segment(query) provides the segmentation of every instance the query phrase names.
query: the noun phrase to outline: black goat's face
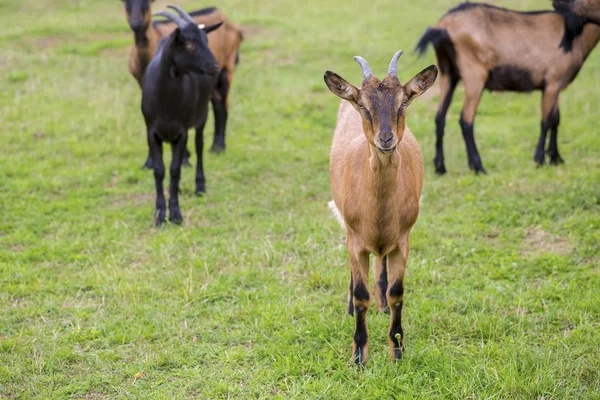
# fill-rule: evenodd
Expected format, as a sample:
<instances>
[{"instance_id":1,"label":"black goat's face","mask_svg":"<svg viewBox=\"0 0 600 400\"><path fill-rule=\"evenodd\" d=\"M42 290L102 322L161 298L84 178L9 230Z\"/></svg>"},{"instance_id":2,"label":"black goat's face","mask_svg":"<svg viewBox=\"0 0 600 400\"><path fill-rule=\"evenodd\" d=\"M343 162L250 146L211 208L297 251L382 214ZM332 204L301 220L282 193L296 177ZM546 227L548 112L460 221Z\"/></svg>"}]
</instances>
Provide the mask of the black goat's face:
<instances>
[{"instance_id":1,"label":"black goat's face","mask_svg":"<svg viewBox=\"0 0 600 400\"><path fill-rule=\"evenodd\" d=\"M364 80L360 90L335 73L327 71L324 78L327 85L332 92L341 98L349 101L360 114L364 133L368 142L382 152L387 154L391 154L403 137L405 126L405 112L407 107L413 100L432 86L437 76L437 68L432 65L413 77L406 85L402 85L395 74L387 74L382 81L372 75Z\"/></svg>"},{"instance_id":2,"label":"black goat's face","mask_svg":"<svg viewBox=\"0 0 600 400\"><path fill-rule=\"evenodd\" d=\"M189 24L182 29L178 28L171 34L174 35L172 57L177 69L181 71L212 75L218 74L219 68L219 64L208 46L208 42L207 33L219 27L223 22L217 24L208 26Z\"/></svg>"},{"instance_id":3,"label":"black goat's face","mask_svg":"<svg viewBox=\"0 0 600 400\"><path fill-rule=\"evenodd\" d=\"M121 0L124 4L127 18L129 24L131 28L134 32L145 32L151 21L152 16L150 3L155 0Z\"/></svg>"}]
</instances>

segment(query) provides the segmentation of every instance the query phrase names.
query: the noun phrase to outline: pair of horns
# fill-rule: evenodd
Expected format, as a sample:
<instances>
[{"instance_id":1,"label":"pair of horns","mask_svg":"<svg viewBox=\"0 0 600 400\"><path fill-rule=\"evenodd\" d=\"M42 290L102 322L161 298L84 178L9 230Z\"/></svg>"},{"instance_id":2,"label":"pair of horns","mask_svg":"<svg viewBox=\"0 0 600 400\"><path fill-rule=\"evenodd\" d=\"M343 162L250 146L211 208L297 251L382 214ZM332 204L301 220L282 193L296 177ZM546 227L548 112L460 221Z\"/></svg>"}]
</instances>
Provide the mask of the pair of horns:
<instances>
[{"instance_id":1,"label":"pair of horns","mask_svg":"<svg viewBox=\"0 0 600 400\"><path fill-rule=\"evenodd\" d=\"M166 6L176 11L180 15L177 16L171 12L167 11L159 11L153 14L153 16L163 16L172 21L176 23L181 30L190 23L195 24L195 22L189 14L188 14L182 9L179 6L170 4Z\"/></svg>"},{"instance_id":2,"label":"pair of horns","mask_svg":"<svg viewBox=\"0 0 600 400\"><path fill-rule=\"evenodd\" d=\"M366 80L372 76L372 72L370 67L366 60L359 56L355 56L354 59L361 67L363 71L363 78ZM389 66L388 73L393 76L397 76L397 63L400 56L402 55L403 51L399 49L394 55L391 61Z\"/></svg>"}]
</instances>

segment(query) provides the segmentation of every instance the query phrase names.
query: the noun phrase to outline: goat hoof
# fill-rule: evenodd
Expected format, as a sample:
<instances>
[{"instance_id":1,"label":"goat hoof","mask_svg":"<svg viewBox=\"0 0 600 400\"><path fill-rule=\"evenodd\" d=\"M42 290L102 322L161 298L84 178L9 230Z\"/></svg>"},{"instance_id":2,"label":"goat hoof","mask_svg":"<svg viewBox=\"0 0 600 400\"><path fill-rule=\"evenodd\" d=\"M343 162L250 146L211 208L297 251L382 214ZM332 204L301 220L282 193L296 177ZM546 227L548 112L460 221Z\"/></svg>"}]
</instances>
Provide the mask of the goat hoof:
<instances>
[{"instance_id":1,"label":"goat hoof","mask_svg":"<svg viewBox=\"0 0 600 400\"><path fill-rule=\"evenodd\" d=\"M386 306L379 310L381 312L385 314L390 314L390 310L389 306L386 305Z\"/></svg>"},{"instance_id":2,"label":"goat hoof","mask_svg":"<svg viewBox=\"0 0 600 400\"><path fill-rule=\"evenodd\" d=\"M169 219L171 223L179 225L181 224L183 220L181 212L179 209L175 209L177 210L171 210L170 212Z\"/></svg>"},{"instance_id":3,"label":"goat hoof","mask_svg":"<svg viewBox=\"0 0 600 400\"><path fill-rule=\"evenodd\" d=\"M142 166L141 169L148 169L152 170L153 168L153 163L151 158L148 158Z\"/></svg>"},{"instance_id":4,"label":"goat hoof","mask_svg":"<svg viewBox=\"0 0 600 400\"><path fill-rule=\"evenodd\" d=\"M357 348L354 353L353 357L353 361L357 366L364 367L366 366L366 360L363 349L359 348Z\"/></svg>"},{"instance_id":5,"label":"goat hoof","mask_svg":"<svg viewBox=\"0 0 600 400\"><path fill-rule=\"evenodd\" d=\"M165 211L163 210L157 209L155 212L153 220L153 223L154 227L158 227L162 225L165 221Z\"/></svg>"},{"instance_id":6,"label":"goat hoof","mask_svg":"<svg viewBox=\"0 0 600 400\"><path fill-rule=\"evenodd\" d=\"M534 160L538 166L539 167L545 164L545 157L543 153L544 152L536 152L536 153L534 156Z\"/></svg>"},{"instance_id":7,"label":"goat hoof","mask_svg":"<svg viewBox=\"0 0 600 400\"><path fill-rule=\"evenodd\" d=\"M211 153L215 154L219 154L224 152L225 150L225 145L221 144L213 144L210 150Z\"/></svg>"},{"instance_id":8,"label":"goat hoof","mask_svg":"<svg viewBox=\"0 0 600 400\"><path fill-rule=\"evenodd\" d=\"M435 168L436 174L438 175L442 175L446 174L447 171L445 165L443 161L439 161L436 159L433 160L433 161Z\"/></svg>"},{"instance_id":9,"label":"goat hoof","mask_svg":"<svg viewBox=\"0 0 600 400\"><path fill-rule=\"evenodd\" d=\"M483 175L487 175L487 171L481 166L481 167L475 169L476 176L477 175L481 174Z\"/></svg>"},{"instance_id":10,"label":"goat hoof","mask_svg":"<svg viewBox=\"0 0 600 400\"><path fill-rule=\"evenodd\" d=\"M555 154L550 156L550 163L551 165L555 165L564 164L564 160L562 158L559 154Z\"/></svg>"},{"instance_id":11,"label":"goat hoof","mask_svg":"<svg viewBox=\"0 0 600 400\"><path fill-rule=\"evenodd\" d=\"M192 167L192 165L189 160L189 158L184 158L182 162L182 166L187 167Z\"/></svg>"},{"instance_id":12,"label":"goat hoof","mask_svg":"<svg viewBox=\"0 0 600 400\"><path fill-rule=\"evenodd\" d=\"M393 348L393 358L395 362L402 360L403 356L403 349L399 348L395 348L394 350Z\"/></svg>"}]
</instances>

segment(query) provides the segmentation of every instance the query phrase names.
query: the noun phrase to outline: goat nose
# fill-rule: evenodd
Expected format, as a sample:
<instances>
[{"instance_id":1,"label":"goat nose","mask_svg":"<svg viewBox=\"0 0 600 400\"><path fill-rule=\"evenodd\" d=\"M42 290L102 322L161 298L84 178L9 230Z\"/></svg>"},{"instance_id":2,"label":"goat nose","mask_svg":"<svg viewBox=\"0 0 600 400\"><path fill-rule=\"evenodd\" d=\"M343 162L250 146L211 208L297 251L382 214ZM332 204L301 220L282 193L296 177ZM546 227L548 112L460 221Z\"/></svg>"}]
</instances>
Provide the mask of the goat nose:
<instances>
[{"instance_id":1,"label":"goat nose","mask_svg":"<svg viewBox=\"0 0 600 400\"><path fill-rule=\"evenodd\" d=\"M393 135L391 131L389 132L381 132L380 135L380 139L382 143L383 144L387 144L391 142L393 138Z\"/></svg>"}]
</instances>

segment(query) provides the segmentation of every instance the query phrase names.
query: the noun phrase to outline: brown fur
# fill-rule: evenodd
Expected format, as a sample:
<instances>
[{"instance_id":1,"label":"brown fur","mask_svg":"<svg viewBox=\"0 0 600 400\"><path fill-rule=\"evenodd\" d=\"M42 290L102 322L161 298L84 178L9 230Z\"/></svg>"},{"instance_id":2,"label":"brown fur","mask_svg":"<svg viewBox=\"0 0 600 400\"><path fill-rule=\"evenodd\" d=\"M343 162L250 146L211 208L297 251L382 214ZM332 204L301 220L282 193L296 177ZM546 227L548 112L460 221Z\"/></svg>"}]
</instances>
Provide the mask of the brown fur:
<instances>
[{"instance_id":1,"label":"brown fur","mask_svg":"<svg viewBox=\"0 0 600 400\"><path fill-rule=\"evenodd\" d=\"M441 68L440 79L441 93L436 121L438 132L437 152L435 162L437 172L441 174L446 172L443 159L442 139L446 113L457 83L461 78L464 82L465 92L461 121L469 158L469 166L477 172L485 172L475 145L473 130L474 119L483 89L521 91L542 90L542 117L543 127L534 161L544 164L544 147L547 129L552 130L548 152L553 164L561 163L562 159L558 153L556 138L559 118L558 105L559 92L572 82L585 60L600 38L600 26L589 23L583 25L581 32L565 45L566 36L565 15L552 11L523 13L481 4L470 3L461 5L443 16L439 22L428 31L445 32L450 40L434 44L439 64L451 64L451 68ZM513 76L506 76L506 69L512 70ZM418 46L424 51L423 41L426 33Z\"/></svg>"},{"instance_id":2,"label":"brown fur","mask_svg":"<svg viewBox=\"0 0 600 400\"><path fill-rule=\"evenodd\" d=\"M357 287L368 287L369 263L369 254L374 254L378 263L387 256L387 274L390 285L398 282L402 285L409 248L409 233L419 214L419 201L423 185L423 164L420 148L412 133L405 123L405 110L412 100L430 87L434 81L438 70L433 66L425 70L403 86L396 77L389 74L381 81L374 77L366 79L359 90L333 73L326 73L325 80L331 91L344 99L340 105L330 155L330 176L333 199L345 225L353 286L350 289L351 300L356 310L357 326L364 324L366 331L366 312L371 301L363 295L357 296ZM390 335L394 318L400 318L401 306L403 298L387 290L386 299L391 311ZM402 350L389 337L391 356L397 359ZM389 127L392 133L391 146L383 152L385 133ZM368 357L368 340L362 349L361 359L354 362L365 363ZM378 300L378 307L381 311L387 305ZM358 354L356 340L353 344L353 354ZM381 275L383 269L378 265L376 272Z\"/></svg>"}]
</instances>

